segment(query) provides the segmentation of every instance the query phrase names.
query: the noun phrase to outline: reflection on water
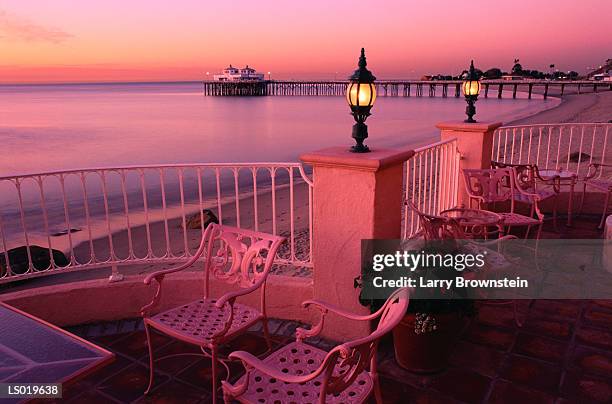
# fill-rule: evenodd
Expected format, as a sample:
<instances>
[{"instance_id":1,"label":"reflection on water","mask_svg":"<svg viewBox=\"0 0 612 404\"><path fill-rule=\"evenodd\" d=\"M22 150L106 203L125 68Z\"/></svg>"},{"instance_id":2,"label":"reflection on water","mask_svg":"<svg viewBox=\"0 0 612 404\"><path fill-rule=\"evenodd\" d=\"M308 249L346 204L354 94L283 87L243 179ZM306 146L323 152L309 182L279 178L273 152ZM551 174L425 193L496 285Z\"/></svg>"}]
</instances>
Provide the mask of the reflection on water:
<instances>
[{"instance_id":1,"label":"reflection on water","mask_svg":"<svg viewBox=\"0 0 612 404\"><path fill-rule=\"evenodd\" d=\"M203 97L199 83L153 84L0 86L0 137L4 157L0 161L0 176L80 168L173 163L296 161L301 153L329 146L352 145L351 130L353 121L343 97ZM464 119L465 101L453 98L379 97L368 122L370 137L366 142L371 148L404 145L420 145L437 140L436 122ZM21 218L15 184L4 182L0 185L0 213L8 236L20 233L21 221L40 223L41 198L34 179L21 187L25 218ZM59 178L46 184L44 202L49 212L50 232L62 231L66 225L66 210L83 210L83 189L77 176L67 179L64 185L68 203L64 206ZM480 120L512 120L555 105L557 100L482 99L478 101L476 118ZM119 214L125 209L120 180L111 176L108 180L109 215ZM89 188L91 221L101 221L106 214L99 182ZM138 213L140 184L137 179L127 180L128 211ZM144 185L152 199L150 209L159 209L159 182L149 173ZM169 209L179 201L176 173L170 173L166 180ZM192 179L186 178L185 189L187 202L193 201L196 186ZM231 180L223 183L224 191L234 189ZM248 179L239 179L242 185L248 184Z\"/></svg>"}]
</instances>

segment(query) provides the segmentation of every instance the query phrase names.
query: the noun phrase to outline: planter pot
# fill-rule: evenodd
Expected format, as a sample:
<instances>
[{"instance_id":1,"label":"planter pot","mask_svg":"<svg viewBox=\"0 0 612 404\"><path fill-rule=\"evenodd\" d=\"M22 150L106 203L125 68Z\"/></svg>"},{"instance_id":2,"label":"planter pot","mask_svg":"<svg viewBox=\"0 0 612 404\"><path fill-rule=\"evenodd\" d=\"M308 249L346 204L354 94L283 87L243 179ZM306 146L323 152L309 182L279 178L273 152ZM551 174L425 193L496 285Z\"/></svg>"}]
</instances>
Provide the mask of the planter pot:
<instances>
[{"instance_id":1,"label":"planter pot","mask_svg":"<svg viewBox=\"0 0 612 404\"><path fill-rule=\"evenodd\" d=\"M418 373L431 373L441 371L448 365L448 361L465 322L464 318L458 313L435 314L437 325L437 330L423 334L416 334L414 330L415 314L407 314L393 330L394 345L396 361L403 369Z\"/></svg>"}]
</instances>

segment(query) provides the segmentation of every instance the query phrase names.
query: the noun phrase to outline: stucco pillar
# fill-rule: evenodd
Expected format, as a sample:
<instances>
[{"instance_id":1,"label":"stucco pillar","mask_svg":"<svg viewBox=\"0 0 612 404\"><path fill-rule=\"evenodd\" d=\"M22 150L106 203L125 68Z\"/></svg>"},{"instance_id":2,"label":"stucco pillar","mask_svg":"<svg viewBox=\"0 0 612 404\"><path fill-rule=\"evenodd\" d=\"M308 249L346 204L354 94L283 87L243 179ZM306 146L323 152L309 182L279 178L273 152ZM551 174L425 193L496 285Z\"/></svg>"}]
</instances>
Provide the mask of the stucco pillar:
<instances>
[{"instance_id":1,"label":"stucco pillar","mask_svg":"<svg viewBox=\"0 0 612 404\"><path fill-rule=\"evenodd\" d=\"M349 152L347 147L334 147L302 155L301 159L305 164L313 166L314 187L313 192L313 249L314 269L313 274L314 298L330 303L357 314L369 314L368 309L360 305L358 300L359 290L353 289L354 279L360 275L360 245L362 239L396 239L400 237L401 226L403 163L414 154L413 149L376 149L370 153L358 154ZM340 340L366 335L370 332L370 325L344 319L329 313L324 333L329 338Z\"/></svg>"},{"instance_id":2,"label":"stucco pillar","mask_svg":"<svg viewBox=\"0 0 612 404\"><path fill-rule=\"evenodd\" d=\"M457 138L457 147L461 156L460 163L460 170L467 168L477 169L490 168L494 131L502 125L501 121L492 123L486 122L471 123L459 122L444 122L436 125L441 131L441 141ZM460 173L458 188L458 205L469 206L469 200L466 193L462 175Z\"/></svg>"}]
</instances>

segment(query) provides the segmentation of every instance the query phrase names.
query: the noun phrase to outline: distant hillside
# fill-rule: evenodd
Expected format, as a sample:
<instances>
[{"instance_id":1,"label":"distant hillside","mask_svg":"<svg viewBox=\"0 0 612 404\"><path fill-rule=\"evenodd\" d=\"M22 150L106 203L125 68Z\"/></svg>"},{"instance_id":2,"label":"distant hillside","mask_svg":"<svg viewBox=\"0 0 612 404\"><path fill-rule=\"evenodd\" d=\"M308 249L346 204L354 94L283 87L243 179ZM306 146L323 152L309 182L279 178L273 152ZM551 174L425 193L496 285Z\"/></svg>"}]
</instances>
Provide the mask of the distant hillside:
<instances>
[{"instance_id":1,"label":"distant hillside","mask_svg":"<svg viewBox=\"0 0 612 404\"><path fill-rule=\"evenodd\" d=\"M589 78L597 74L602 74L612 70L612 58L608 59L607 59L605 64L601 67L588 73L587 76Z\"/></svg>"}]
</instances>

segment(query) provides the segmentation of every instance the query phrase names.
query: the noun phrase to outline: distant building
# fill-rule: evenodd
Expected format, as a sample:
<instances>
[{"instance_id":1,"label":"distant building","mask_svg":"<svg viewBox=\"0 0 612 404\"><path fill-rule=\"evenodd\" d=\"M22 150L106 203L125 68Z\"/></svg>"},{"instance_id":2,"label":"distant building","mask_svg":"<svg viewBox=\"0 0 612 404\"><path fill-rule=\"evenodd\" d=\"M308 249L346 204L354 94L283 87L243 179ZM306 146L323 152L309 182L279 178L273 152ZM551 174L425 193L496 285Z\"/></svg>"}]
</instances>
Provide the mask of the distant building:
<instances>
[{"instance_id":1,"label":"distant building","mask_svg":"<svg viewBox=\"0 0 612 404\"><path fill-rule=\"evenodd\" d=\"M523 80L524 78L523 76L513 75L503 75L502 78L503 80L512 81L519 80Z\"/></svg>"},{"instance_id":2,"label":"distant building","mask_svg":"<svg viewBox=\"0 0 612 404\"><path fill-rule=\"evenodd\" d=\"M228 67L223 70L222 74L217 74L213 76L215 81L264 81L264 73L257 73L255 69L251 68L247 65L243 68L239 69L234 67L230 64Z\"/></svg>"},{"instance_id":3,"label":"distant building","mask_svg":"<svg viewBox=\"0 0 612 404\"><path fill-rule=\"evenodd\" d=\"M609 72L604 73L596 74L590 77L589 79L595 81L612 81L612 77Z\"/></svg>"}]
</instances>

